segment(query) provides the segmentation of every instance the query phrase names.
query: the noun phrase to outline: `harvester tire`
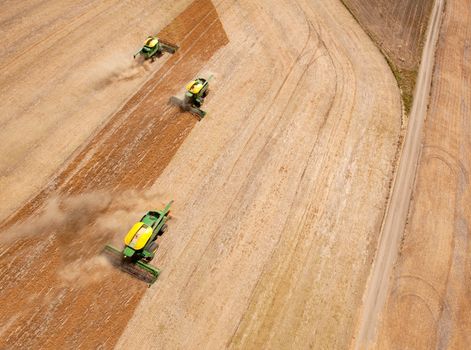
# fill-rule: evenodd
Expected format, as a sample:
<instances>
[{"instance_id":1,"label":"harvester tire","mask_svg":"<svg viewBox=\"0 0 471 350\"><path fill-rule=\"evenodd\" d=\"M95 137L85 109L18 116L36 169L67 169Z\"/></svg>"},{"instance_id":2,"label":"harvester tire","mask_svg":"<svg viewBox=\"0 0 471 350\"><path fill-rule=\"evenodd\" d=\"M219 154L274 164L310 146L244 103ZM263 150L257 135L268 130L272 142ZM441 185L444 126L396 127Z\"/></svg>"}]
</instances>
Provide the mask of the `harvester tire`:
<instances>
[{"instance_id":1,"label":"harvester tire","mask_svg":"<svg viewBox=\"0 0 471 350\"><path fill-rule=\"evenodd\" d=\"M158 236L162 236L167 230L168 228L167 224L164 224L158 234Z\"/></svg>"},{"instance_id":2,"label":"harvester tire","mask_svg":"<svg viewBox=\"0 0 471 350\"><path fill-rule=\"evenodd\" d=\"M153 241L149 247L149 251L153 253L155 253L155 252L158 248L159 247L158 243L154 242Z\"/></svg>"}]
</instances>

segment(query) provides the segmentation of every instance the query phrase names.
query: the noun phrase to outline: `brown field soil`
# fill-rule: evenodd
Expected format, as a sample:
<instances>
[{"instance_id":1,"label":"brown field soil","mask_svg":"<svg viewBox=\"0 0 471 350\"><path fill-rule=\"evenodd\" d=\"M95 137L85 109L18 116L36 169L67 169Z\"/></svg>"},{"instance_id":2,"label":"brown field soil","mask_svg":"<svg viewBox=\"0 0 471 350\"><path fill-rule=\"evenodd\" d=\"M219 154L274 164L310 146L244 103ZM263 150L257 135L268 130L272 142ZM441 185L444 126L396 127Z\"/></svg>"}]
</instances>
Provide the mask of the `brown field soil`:
<instances>
[{"instance_id":1,"label":"brown field soil","mask_svg":"<svg viewBox=\"0 0 471 350\"><path fill-rule=\"evenodd\" d=\"M91 80L92 90L68 91L51 83L56 94L67 92L72 97L58 99L53 93L35 97L28 108L3 116L1 122L17 134L2 134L9 142L0 162L4 187L11 190L1 206L10 219L3 221L0 260L0 300L16 301L3 304L0 348L109 348L113 347L168 348L284 348L288 347L344 348L351 344L393 177L401 130L401 106L398 86L383 56L339 0L270 1L196 0L185 9L185 2L174 2L178 12L168 2L155 10L164 18L149 25L182 47L175 56L167 56L133 76L134 66L122 76L117 68L93 81L93 74L82 77L81 85ZM126 229L145 211L174 198L173 216L168 233L162 238L155 264L164 270L157 283L148 289L145 284L113 269L98 255L105 242L119 243ZM215 75L205 108L209 114L200 122L167 103L170 96L182 94L182 86L195 75ZM95 29L97 45L108 45L109 36L98 23L116 23L100 17L96 4L72 10L83 15L69 33L80 37ZM8 45L5 60L9 76L2 81L1 89L14 109L14 81L35 61L28 56L20 67L20 54ZM141 2L101 3L112 7L119 24L114 34L127 33L121 26L139 22L139 16L149 12ZM10 151L18 136L17 116L39 121L54 109L44 128L29 129L23 152ZM66 43L61 24L46 26L52 34L32 48L31 55L37 58L59 38ZM67 10L55 2L31 2L31 7L48 9L38 21L38 27ZM94 48L78 46L67 58L83 60L84 66L70 64L70 73L82 74ZM44 76L30 68L34 77L21 92L26 96L49 86L39 84ZM51 74L61 82L62 49L49 57ZM126 67L134 48L123 46L126 56L114 58L117 67ZM102 101L83 103L105 92L112 105L95 111ZM4 18L7 27L9 18L28 9L29 5L12 2L12 13ZM33 158L44 160L45 175L38 164L27 161L31 151ZM25 188L13 182L20 172L25 175L22 184L35 183ZM9 212L31 197L29 202L9 217ZM116 102L129 96L129 91L138 91L121 106ZM91 111L89 127L82 131L83 124ZM60 135L72 138L67 148ZM78 123L62 121L62 113ZM55 171L55 177L44 187L45 180ZM133 34L119 41L136 41ZM140 37L150 29L139 27Z\"/></svg>"},{"instance_id":2,"label":"brown field soil","mask_svg":"<svg viewBox=\"0 0 471 350\"><path fill-rule=\"evenodd\" d=\"M3 306L2 313L9 315L0 342L0 347L25 348L68 348L104 346L112 347L145 289L145 285L131 279L123 280L121 275L111 270L105 260L97 255L107 241L113 240L113 232L95 223L104 216L113 227L113 213L128 226L132 223L120 211L134 212L135 220L142 214L134 210L146 205L155 205L155 201L149 201L149 195L139 191L154 181L166 166L196 122L196 118L168 104L168 98L197 73L204 63L222 46L228 42L211 1L199 1L188 8L159 33L182 46L181 51L169 58L102 128L44 190L1 226L7 229L3 236L14 236L1 246L4 251L0 257L1 286L0 293L2 300L13 300L19 295L23 298L21 306L13 302ZM210 48L194 46L203 35ZM26 237L18 241L14 240L15 235ZM31 214L40 212L38 216L30 220ZM23 225L32 225L26 232Z\"/></svg>"},{"instance_id":3,"label":"brown field soil","mask_svg":"<svg viewBox=\"0 0 471 350\"><path fill-rule=\"evenodd\" d=\"M399 259L394 272L392 286L378 332L378 348L417 349L471 349L471 315L471 252L470 247L471 189L470 185L471 157L471 43L471 9L467 0L448 0L438 45L429 112L425 124L425 136L410 210Z\"/></svg>"},{"instance_id":4,"label":"brown field soil","mask_svg":"<svg viewBox=\"0 0 471 350\"><path fill-rule=\"evenodd\" d=\"M394 1L384 0L342 0L356 18L386 55L395 74L402 91L406 112L410 110L412 103L413 92L420 61L429 15L433 5L433 0L398 0Z\"/></svg>"}]
</instances>

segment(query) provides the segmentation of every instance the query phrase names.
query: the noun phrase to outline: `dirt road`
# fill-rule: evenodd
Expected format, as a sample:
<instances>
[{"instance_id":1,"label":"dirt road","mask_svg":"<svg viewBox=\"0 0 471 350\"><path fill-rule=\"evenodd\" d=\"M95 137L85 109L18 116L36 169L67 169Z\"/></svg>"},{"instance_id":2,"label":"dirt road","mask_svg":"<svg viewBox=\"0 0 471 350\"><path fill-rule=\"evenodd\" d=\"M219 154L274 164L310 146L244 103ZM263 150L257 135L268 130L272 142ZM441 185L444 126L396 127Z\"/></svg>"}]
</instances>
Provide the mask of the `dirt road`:
<instances>
[{"instance_id":1,"label":"dirt road","mask_svg":"<svg viewBox=\"0 0 471 350\"><path fill-rule=\"evenodd\" d=\"M440 30L441 18L445 1L437 0L431 15L427 38L423 53L422 62L419 72L413 106L410 117L406 136L391 197L385 218L371 276L370 276L365 294L361 320L359 324L358 334L355 340L355 348L362 349L367 347L374 342L377 328L378 316L383 308L389 287L392 270L397 257L406 222L419 158L423 139L423 127L428 105L434 63L436 44Z\"/></svg>"},{"instance_id":2,"label":"dirt road","mask_svg":"<svg viewBox=\"0 0 471 350\"><path fill-rule=\"evenodd\" d=\"M268 1L196 0L177 16L156 27L181 46L180 52L151 66L147 80L117 79L114 70L92 87L95 95L107 90L114 102L128 90L137 92L109 116L103 110L92 113L94 128L103 123L84 143L86 132L82 130L70 145L82 145L71 157L71 147L52 157L46 168L57 172L52 182L3 224L3 229L18 228L20 240L0 243L0 296L5 301L21 296L23 303L4 305L0 347L10 345L17 348L112 347L130 320L117 346L140 344L143 348L222 347L276 348L289 345L346 348L353 337L364 288L374 255L397 158L401 121L401 103L396 81L382 55L338 0ZM104 265L97 256L106 241L118 239L142 212L170 198L175 199L172 222L161 243L155 265L164 268L158 283L150 288ZM165 103L170 95L181 94L183 83L197 75L215 75L206 105L208 116L201 122ZM50 107L85 115L93 109L72 99L42 105L39 99L34 111L46 115ZM50 133L53 145L29 143L37 159L49 159L51 149L65 147L58 136ZM16 169L35 176L37 165L21 169L23 154L10 155L17 165ZM147 11L140 6L129 3L132 19ZM42 140L48 135L43 129L33 129L31 140ZM91 48L70 55L86 61ZM14 204L33 190L30 186L11 200ZM70 136L83 125L66 123ZM34 228L34 234L13 224L23 223ZM52 114L58 131L61 114ZM43 175L31 182L37 186L48 176ZM130 47L119 66L129 61ZM29 218L45 205L44 213Z\"/></svg>"},{"instance_id":3,"label":"dirt road","mask_svg":"<svg viewBox=\"0 0 471 350\"><path fill-rule=\"evenodd\" d=\"M158 347L167 348L274 348L291 347L344 348L350 343L363 290L373 256L389 190L400 129L401 106L396 83L384 59L339 1L261 1L256 4L250 1L221 1L216 7L230 41L205 67L216 75L217 85L208 107L209 117L197 125L153 187L153 191L171 193L176 203L174 213L178 217L163 245L158 265L165 267L158 284L146 293L118 344L118 348L128 347L137 342L144 348Z\"/></svg>"},{"instance_id":4,"label":"dirt road","mask_svg":"<svg viewBox=\"0 0 471 350\"><path fill-rule=\"evenodd\" d=\"M404 234L400 255L391 280L391 286L378 328L378 348L423 349L471 349L471 320L470 311L471 274L470 244L471 192L470 188L471 152L471 127L470 123L471 99L471 10L469 1L451 0L446 2L443 24L439 39L429 109L424 127L423 146L407 225Z\"/></svg>"}]
</instances>

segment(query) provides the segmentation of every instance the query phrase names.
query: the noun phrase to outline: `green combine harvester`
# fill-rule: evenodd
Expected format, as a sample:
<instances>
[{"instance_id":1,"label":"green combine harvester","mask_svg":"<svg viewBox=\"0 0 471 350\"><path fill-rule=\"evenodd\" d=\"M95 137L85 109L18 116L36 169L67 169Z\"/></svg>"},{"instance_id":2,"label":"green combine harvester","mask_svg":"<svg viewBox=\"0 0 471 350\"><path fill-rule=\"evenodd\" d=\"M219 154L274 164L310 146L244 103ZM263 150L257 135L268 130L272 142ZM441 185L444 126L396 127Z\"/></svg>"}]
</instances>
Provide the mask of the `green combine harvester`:
<instances>
[{"instance_id":1,"label":"green combine harvester","mask_svg":"<svg viewBox=\"0 0 471 350\"><path fill-rule=\"evenodd\" d=\"M134 54L134 58L140 55L146 59L150 59L153 61L157 58L162 56L163 52L167 52L173 54L177 51L179 47L175 45L158 38L157 36L149 36L146 40L143 47L139 51Z\"/></svg>"},{"instance_id":2,"label":"green combine harvester","mask_svg":"<svg viewBox=\"0 0 471 350\"><path fill-rule=\"evenodd\" d=\"M119 260L113 259L110 260L114 265L127 272L146 282L150 285L156 281L161 271L148 263L154 258L158 245L156 241L158 237L163 235L167 229L166 223L169 219L170 208L173 202L171 200L162 211L150 211L142 217L140 221L133 225L127 234L124 239L124 249L120 250L110 245L106 245L104 252L109 253L115 258L118 256Z\"/></svg>"},{"instance_id":3,"label":"green combine harvester","mask_svg":"<svg viewBox=\"0 0 471 350\"><path fill-rule=\"evenodd\" d=\"M201 109L205 99L209 93L209 81L213 78L212 74L208 79L201 78L197 78L193 80L186 85L186 92L183 101L175 97L171 97L171 103L178 105L182 110L187 111L197 116L200 120L206 116L206 112Z\"/></svg>"}]
</instances>

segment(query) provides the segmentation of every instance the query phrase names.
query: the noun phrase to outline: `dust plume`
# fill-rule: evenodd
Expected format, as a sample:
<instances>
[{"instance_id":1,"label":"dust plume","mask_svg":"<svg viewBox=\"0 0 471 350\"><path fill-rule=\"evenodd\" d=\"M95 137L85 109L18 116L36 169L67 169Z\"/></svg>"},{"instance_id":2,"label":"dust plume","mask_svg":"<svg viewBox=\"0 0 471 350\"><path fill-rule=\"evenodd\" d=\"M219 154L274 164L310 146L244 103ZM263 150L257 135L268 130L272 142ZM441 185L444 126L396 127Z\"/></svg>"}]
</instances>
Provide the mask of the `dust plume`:
<instances>
[{"instance_id":1,"label":"dust plume","mask_svg":"<svg viewBox=\"0 0 471 350\"><path fill-rule=\"evenodd\" d=\"M103 256L99 255L88 259L78 259L66 265L58 271L58 276L65 285L70 285L76 287L82 287L92 283L98 282L104 278L113 268L109 261Z\"/></svg>"},{"instance_id":2,"label":"dust plume","mask_svg":"<svg viewBox=\"0 0 471 350\"><path fill-rule=\"evenodd\" d=\"M115 83L128 81L143 77L151 71L151 62L144 60L142 56L139 56L134 59L128 56L121 58L111 57L106 62L106 66L104 66L98 76L102 76L96 85L96 89L102 89ZM102 72L106 72L104 77Z\"/></svg>"},{"instance_id":3,"label":"dust plume","mask_svg":"<svg viewBox=\"0 0 471 350\"><path fill-rule=\"evenodd\" d=\"M131 80L144 75L147 72L151 70L151 67L149 61L144 61L140 57L133 61L123 69L121 69L112 73L109 78L108 78L110 82L117 82L122 81Z\"/></svg>"},{"instance_id":4,"label":"dust plume","mask_svg":"<svg viewBox=\"0 0 471 350\"><path fill-rule=\"evenodd\" d=\"M106 211L111 202L111 196L104 192L95 192L62 198L55 196L48 200L38 214L33 214L33 216L15 224L0 236L0 243L8 243L20 239L37 237L44 234L51 233L65 234L78 231L91 223L92 219L95 215Z\"/></svg>"},{"instance_id":5,"label":"dust plume","mask_svg":"<svg viewBox=\"0 0 471 350\"><path fill-rule=\"evenodd\" d=\"M152 192L127 191L122 193L113 195L107 192L93 192L64 197L56 196L51 197L39 211L24 221L15 224L0 235L0 243L8 243L19 239L32 238L37 238L41 235L51 233L56 234L58 238L63 235L75 234L74 236L88 226L93 225L93 230L101 232L106 231L115 231L121 234L134 222L139 219L145 212L163 207L167 203L159 199L159 195Z\"/></svg>"},{"instance_id":6,"label":"dust plume","mask_svg":"<svg viewBox=\"0 0 471 350\"><path fill-rule=\"evenodd\" d=\"M65 285L82 286L101 281L113 267L100 253L106 244L111 244L121 248L123 238L129 228L148 211L163 208L166 203L155 198L161 198L157 193L148 191L127 191L119 194L112 194L108 192L94 192L71 196L54 196L46 202L42 209L23 221L16 224L0 234L0 245L5 246L21 241L30 240L33 246L42 241L50 240L55 256L60 262L60 267L57 271L59 282Z\"/></svg>"}]
</instances>

